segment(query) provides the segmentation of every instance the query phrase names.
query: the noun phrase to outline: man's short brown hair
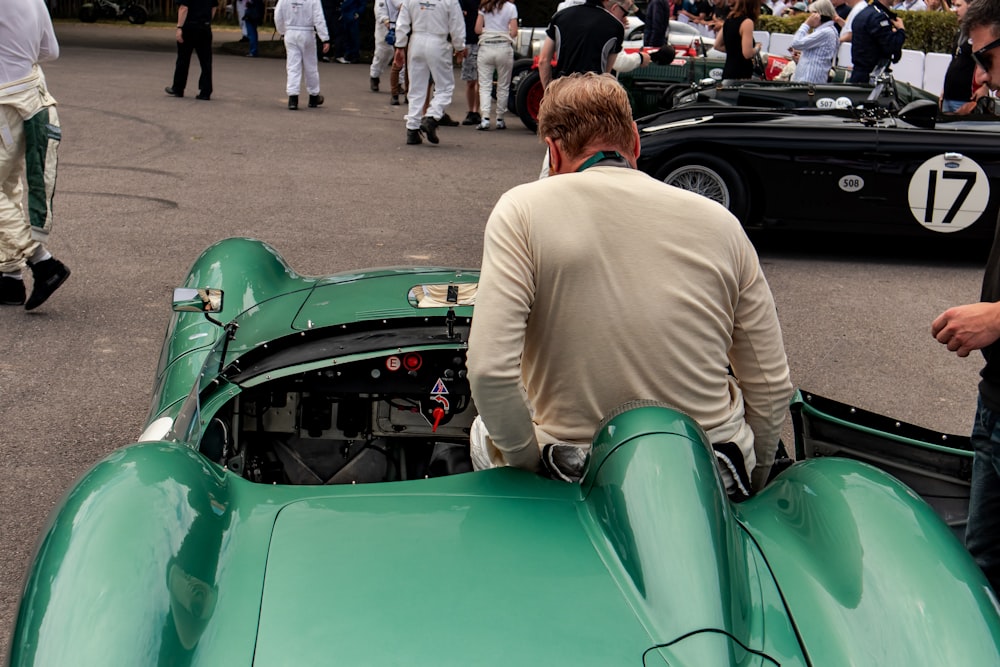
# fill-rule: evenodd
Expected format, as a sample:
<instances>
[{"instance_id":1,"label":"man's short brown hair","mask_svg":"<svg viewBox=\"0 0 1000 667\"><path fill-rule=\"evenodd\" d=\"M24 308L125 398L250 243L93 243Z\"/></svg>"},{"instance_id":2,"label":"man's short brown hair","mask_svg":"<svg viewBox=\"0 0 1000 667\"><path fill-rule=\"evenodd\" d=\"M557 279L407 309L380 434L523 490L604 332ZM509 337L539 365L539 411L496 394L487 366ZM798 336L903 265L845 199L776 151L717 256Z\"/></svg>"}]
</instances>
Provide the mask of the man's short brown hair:
<instances>
[{"instance_id":1,"label":"man's short brown hair","mask_svg":"<svg viewBox=\"0 0 1000 667\"><path fill-rule=\"evenodd\" d=\"M967 34L971 29L979 27L989 27L994 35L1000 36L1000 0L970 0L961 26L963 32Z\"/></svg>"},{"instance_id":2,"label":"man's short brown hair","mask_svg":"<svg viewBox=\"0 0 1000 667\"><path fill-rule=\"evenodd\" d=\"M561 142L561 149L570 158L578 158L589 145L603 144L631 155L635 147L632 112L626 91L612 75L588 72L583 74L576 73L552 81L546 89L539 111L538 132L540 139L550 138Z\"/></svg>"}]
</instances>

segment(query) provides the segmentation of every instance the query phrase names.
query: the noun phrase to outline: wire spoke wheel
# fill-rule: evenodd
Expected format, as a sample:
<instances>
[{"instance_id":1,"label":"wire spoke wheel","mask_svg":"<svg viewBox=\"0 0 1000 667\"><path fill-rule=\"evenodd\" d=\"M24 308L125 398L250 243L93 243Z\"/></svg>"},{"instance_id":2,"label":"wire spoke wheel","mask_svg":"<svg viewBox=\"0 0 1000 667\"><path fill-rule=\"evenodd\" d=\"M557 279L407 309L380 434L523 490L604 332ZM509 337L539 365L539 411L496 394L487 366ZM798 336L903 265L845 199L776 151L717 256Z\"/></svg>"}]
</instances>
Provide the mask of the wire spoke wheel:
<instances>
[{"instance_id":1,"label":"wire spoke wheel","mask_svg":"<svg viewBox=\"0 0 1000 667\"><path fill-rule=\"evenodd\" d=\"M691 165L677 169L666 176L664 180L667 184L696 193L719 203L728 209L731 201L730 192L723 178L717 172L703 165Z\"/></svg>"},{"instance_id":2,"label":"wire spoke wheel","mask_svg":"<svg viewBox=\"0 0 1000 667\"><path fill-rule=\"evenodd\" d=\"M750 209L750 199L745 177L734 165L718 155L700 152L678 154L667 161L656 173L655 177L670 185L695 193L716 202L726 208L744 224L748 224Z\"/></svg>"}]
</instances>

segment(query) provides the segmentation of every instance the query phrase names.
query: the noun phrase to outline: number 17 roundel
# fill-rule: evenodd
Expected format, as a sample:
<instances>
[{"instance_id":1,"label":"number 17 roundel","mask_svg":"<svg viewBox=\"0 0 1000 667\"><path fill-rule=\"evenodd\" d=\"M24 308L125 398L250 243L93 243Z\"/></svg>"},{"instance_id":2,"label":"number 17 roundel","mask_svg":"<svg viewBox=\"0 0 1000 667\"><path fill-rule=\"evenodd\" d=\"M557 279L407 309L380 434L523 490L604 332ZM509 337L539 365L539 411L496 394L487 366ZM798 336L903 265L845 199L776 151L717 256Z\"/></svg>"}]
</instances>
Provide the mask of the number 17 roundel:
<instances>
[{"instance_id":1,"label":"number 17 roundel","mask_svg":"<svg viewBox=\"0 0 1000 667\"><path fill-rule=\"evenodd\" d=\"M935 232L948 233L960 231L975 223L981 216L988 206L990 191L989 180L984 170L972 159L956 154L941 154L928 159L916 170L911 178L908 191L908 203L913 216L924 227Z\"/></svg>"}]
</instances>

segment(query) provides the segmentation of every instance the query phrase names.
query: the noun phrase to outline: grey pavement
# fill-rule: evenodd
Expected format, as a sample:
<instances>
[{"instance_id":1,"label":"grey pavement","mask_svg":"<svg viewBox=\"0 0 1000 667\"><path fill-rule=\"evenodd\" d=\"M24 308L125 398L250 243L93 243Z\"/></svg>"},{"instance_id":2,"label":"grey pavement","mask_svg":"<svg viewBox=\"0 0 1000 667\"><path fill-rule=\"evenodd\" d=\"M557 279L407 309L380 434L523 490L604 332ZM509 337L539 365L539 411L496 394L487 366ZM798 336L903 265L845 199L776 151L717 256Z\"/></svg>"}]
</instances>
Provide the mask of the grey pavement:
<instances>
[{"instance_id":1,"label":"grey pavement","mask_svg":"<svg viewBox=\"0 0 1000 667\"><path fill-rule=\"evenodd\" d=\"M58 23L63 57L45 68L51 89L58 100L63 129L55 222L50 249L73 268L71 279L37 312L7 307L0 310L0 606L0 665L4 661L22 581L47 516L74 480L107 453L134 440L144 427L158 352L170 313L170 292L202 249L225 236L246 235L270 241L301 274L321 274L372 266L419 264L478 266L484 221L502 191L536 177L543 153L536 138L511 118L508 131L481 133L470 127L441 128L441 145L404 146L403 108L388 106L388 93L369 93L367 65L320 64L325 106L291 113L285 108L284 61L216 54L214 98L209 102L193 100L199 68L193 62L187 97L175 100L162 93L173 72L173 31L167 27ZM795 384L810 390L929 427L954 432L967 432L974 407L978 355L959 361L930 338L929 323L944 307L977 299L983 253L939 244L915 252L909 243L845 242L765 235L755 238L778 305ZM628 336L628 309L652 307L640 295L620 313L593 313L595 325L614 326ZM466 110L460 82L449 113L460 120ZM650 267L650 280L669 280L669 267ZM238 37L230 30L219 41Z\"/></svg>"}]
</instances>

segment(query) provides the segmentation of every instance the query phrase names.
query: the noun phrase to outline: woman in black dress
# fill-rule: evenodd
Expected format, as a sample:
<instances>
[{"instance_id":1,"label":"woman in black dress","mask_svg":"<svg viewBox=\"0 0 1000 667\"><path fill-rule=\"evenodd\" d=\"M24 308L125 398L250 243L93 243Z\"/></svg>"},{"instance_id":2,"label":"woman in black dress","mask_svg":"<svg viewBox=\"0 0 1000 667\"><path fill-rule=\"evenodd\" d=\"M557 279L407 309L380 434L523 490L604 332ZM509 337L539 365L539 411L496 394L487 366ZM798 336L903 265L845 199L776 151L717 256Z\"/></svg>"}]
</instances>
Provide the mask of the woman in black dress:
<instances>
[{"instance_id":1,"label":"woman in black dress","mask_svg":"<svg viewBox=\"0 0 1000 667\"><path fill-rule=\"evenodd\" d=\"M723 79L750 79L753 74L752 58L761 45L754 43L753 34L754 26L760 12L760 0L733 0L728 17L723 22L720 30L716 32L715 48L726 53L726 59L722 74Z\"/></svg>"}]
</instances>

